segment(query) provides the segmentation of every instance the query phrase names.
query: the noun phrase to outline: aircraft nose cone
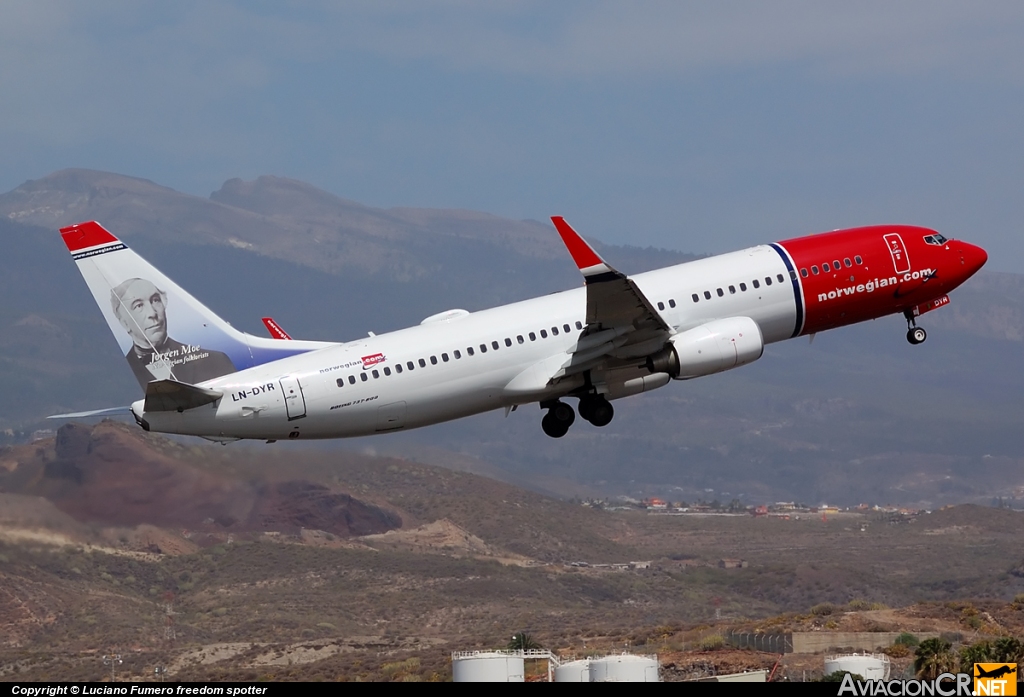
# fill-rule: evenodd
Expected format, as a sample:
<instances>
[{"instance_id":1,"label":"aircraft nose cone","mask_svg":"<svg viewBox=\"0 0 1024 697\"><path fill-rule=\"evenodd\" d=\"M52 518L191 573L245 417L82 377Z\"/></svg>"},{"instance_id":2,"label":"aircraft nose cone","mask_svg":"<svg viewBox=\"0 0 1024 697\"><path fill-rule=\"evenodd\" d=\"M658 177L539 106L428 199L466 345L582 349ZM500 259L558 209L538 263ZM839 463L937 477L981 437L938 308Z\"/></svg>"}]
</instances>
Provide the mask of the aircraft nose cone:
<instances>
[{"instance_id":1,"label":"aircraft nose cone","mask_svg":"<svg viewBox=\"0 0 1024 697\"><path fill-rule=\"evenodd\" d=\"M963 264L969 275L973 275L987 262L988 258L987 252L980 247L965 243L960 243L961 247L960 251Z\"/></svg>"}]
</instances>

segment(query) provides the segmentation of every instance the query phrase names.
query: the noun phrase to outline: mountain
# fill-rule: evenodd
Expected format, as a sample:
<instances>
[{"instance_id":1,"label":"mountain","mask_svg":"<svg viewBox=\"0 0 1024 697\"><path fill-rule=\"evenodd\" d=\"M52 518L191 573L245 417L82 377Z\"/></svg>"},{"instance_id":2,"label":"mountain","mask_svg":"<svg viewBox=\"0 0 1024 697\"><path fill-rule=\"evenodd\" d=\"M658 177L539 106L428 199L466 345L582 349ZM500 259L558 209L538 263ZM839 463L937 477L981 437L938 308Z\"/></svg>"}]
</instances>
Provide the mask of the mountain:
<instances>
[{"instance_id":1,"label":"mountain","mask_svg":"<svg viewBox=\"0 0 1024 697\"><path fill-rule=\"evenodd\" d=\"M0 450L0 491L43 498L74 519L83 523L127 527L146 524L174 528L200 528L237 534L273 531L295 534L305 527L346 537L380 533L400 527L403 521L396 512L358 499L345 492L307 481L276 477L253 482L202 468L211 455L208 451L192 450L163 439L155 439L123 423L105 422L92 426L66 423L51 441Z\"/></svg>"},{"instance_id":2,"label":"mountain","mask_svg":"<svg viewBox=\"0 0 1024 697\"><path fill-rule=\"evenodd\" d=\"M333 274L382 275L394 281L409 281L444 272L454 258L469 257L492 273L495 266L509 273L529 260L563 260L564 250L549 226L535 221L514 221L475 211L403 208L379 209L343 199L299 181L262 175L253 182L231 179L207 199L184 194L143 179L83 169L66 169L26 183L0 197L0 216L19 223L52 229L86 220L98 220L131 245L142 238L176 244L232 246ZM632 253L657 265L656 255L638 250ZM680 261L687 256L669 252L667 258Z\"/></svg>"},{"instance_id":3,"label":"mountain","mask_svg":"<svg viewBox=\"0 0 1024 697\"><path fill-rule=\"evenodd\" d=\"M953 293L951 304L921 318L930 340L915 348L905 343L903 318L892 317L768 347L763 358L748 367L616 402L616 421L602 430L579 423L565 438L555 442L540 433L538 408L525 406L507 418L495 413L407 433L312 446L392 455L476 471L565 496L622 493L682 500L711 500L904 503L931 507L954 501L985 502L1024 495L1024 413L1021 353L1024 342L1024 275L983 272ZM344 341L415 324L423 317L455 306L474 310L579 285L578 273L548 226L463 211L370 208L337 197L300 182L272 177L229 181L209 199L186 195L137 178L67 169L0 195L0 298L0 422L9 443L25 439L46 414L125 404L139 392L54 228L67 223L96 217L214 310L246 332L263 333L260 316L273 315L292 336ZM608 260L628 274L693 258L678 252L605 246Z\"/></svg>"}]
</instances>

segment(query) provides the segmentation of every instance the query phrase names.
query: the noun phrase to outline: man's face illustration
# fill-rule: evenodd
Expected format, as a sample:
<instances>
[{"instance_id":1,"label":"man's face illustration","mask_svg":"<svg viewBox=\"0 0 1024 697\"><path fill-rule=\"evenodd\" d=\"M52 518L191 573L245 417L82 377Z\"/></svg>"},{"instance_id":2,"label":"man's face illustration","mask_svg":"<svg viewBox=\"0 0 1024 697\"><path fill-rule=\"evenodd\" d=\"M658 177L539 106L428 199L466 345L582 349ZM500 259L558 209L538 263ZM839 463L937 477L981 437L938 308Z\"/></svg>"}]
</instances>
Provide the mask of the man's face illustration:
<instances>
[{"instance_id":1,"label":"man's face illustration","mask_svg":"<svg viewBox=\"0 0 1024 697\"><path fill-rule=\"evenodd\" d=\"M147 349L151 346L159 348L167 338L166 310L164 296L151 282L139 279L129 285L121 297L122 307L118 317L136 345Z\"/></svg>"}]
</instances>

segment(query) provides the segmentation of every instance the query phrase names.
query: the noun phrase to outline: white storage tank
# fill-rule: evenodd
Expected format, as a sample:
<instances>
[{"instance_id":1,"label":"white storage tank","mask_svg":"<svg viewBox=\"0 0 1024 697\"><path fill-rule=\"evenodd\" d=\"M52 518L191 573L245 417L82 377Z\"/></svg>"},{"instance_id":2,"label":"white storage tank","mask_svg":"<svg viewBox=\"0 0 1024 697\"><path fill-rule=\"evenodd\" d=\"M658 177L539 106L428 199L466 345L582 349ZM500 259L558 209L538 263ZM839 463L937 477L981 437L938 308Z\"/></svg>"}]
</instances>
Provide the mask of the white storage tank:
<instances>
[{"instance_id":1,"label":"white storage tank","mask_svg":"<svg viewBox=\"0 0 1024 697\"><path fill-rule=\"evenodd\" d=\"M858 674L866 680L888 680L890 673L890 662L888 656L881 654L845 654L841 655L826 656L824 663L824 671L825 675L840 671Z\"/></svg>"},{"instance_id":2,"label":"white storage tank","mask_svg":"<svg viewBox=\"0 0 1024 697\"><path fill-rule=\"evenodd\" d=\"M554 668L554 682L590 682L590 659L579 659L560 664Z\"/></svg>"},{"instance_id":3,"label":"white storage tank","mask_svg":"<svg viewBox=\"0 0 1024 697\"><path fill-rule=\"evenodd\" d=\"M590 682L659 682L659 665L656 656L647 656L627 654L622 654L590 659Z\"/></svg>"},{"instance_id":4,"label":"white storage tank","mask_svg":"<svg viewBox=\"0 0 1024 697\"><path fill-rule=\"evenodd\" d=\"M456 652L452 653L453 675L453 682L524 682L524 659L521 653L515 652L491 651L492 652L476 651L472 652Z\"/></svg>"}]
</instances>

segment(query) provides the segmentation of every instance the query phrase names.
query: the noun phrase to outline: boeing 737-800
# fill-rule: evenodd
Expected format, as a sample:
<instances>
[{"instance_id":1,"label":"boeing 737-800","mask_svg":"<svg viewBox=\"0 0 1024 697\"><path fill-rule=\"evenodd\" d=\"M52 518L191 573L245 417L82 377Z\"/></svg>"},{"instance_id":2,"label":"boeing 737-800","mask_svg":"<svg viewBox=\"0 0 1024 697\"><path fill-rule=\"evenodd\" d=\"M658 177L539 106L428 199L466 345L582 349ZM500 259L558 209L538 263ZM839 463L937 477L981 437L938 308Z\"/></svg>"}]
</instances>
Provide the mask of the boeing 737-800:
<instances>
[{"instance_id":1,"label":"boeing 737-800","mask_svg":"<svg viewBox=\"0 0 1024 697\"><path fill-rule=\"evenodd\" d=\"M416 428L487 411L537 403L546 411L541 423L546 435L563 437L578 415L596 427L607 426L614 415L610 401L757 361L767 344L897 313L906 316L909 342L919 344L927 337L915 318L949 302L948 293L977 272L988 260L985 250L921 227L889 225L836 231L759 246L631 276L616 271L560 217L551 220L583 276L584 287L473 313L459 309L438 313L407 329L343 343L292 340L278 328L273 339L238 332L94 221L60 229L64 240L146 395L126 408L146 431L193 435L219 441L351 437ZM62 416L98 415L120 411L114 409ZM579 399L575 410L565 399Z\"/></svg>"}]
</instances>

